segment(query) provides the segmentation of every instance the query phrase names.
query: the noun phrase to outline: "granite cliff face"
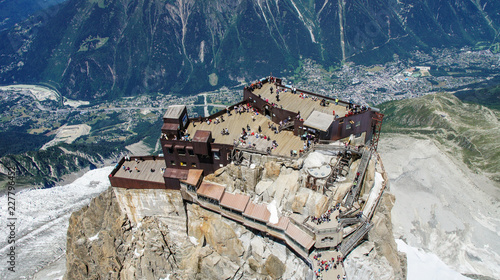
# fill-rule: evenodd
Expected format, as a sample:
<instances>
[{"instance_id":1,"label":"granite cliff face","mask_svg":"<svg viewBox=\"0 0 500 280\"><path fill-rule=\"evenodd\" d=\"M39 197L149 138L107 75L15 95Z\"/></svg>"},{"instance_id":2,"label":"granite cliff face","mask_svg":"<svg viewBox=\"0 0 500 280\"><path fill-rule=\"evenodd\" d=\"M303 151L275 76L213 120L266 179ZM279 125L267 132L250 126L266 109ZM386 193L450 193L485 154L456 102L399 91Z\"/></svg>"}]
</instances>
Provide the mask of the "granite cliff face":
<instances>
[{"instance_id":1,"label":"granite cliff face","mask_svg":"<svg viewBox=\"0 0 500 280\"><path fill-rule=\"evenodd\" d=\"M285 74L296 69L301 58L312 58L327 67L340 65L343 60L366 64L381 63L393 59L394 54L404 57L409 51L428 50L434 47L458 47L479 44L493 47L498 45L500 6L498 1L480 1L458 0L437 1L429 0L323 1L286 0L282 1L244 0L235 1L153 0L69 0L64 3L38 14L0 34L0 66L0 83L47 83L58 89L64 96L84 100L107 99L147 92L188 94L222 85L234 84L242 80L265 76L271 72L275 75Z\"/></svg>"},{"instance_id":2,"label":"granite cliff face","mask_svg":"<svg viewBox=\"0 0 500 280\"><path fill-rule=\"evenodd\" d=\"M113 279L313 279L313 273L309 266L285 245L220 215L204 209L196 204L184 203L179 191L163 190L141 190L110 188L86 207L72 215L68 232L67 258L65 279L96 279L104 277ZM328 198L301 186L303 166L312 166L315 161L321 162L322 155L315 153L309 159L292 162L287 160L278 162L265 157L254 158L254 162L261 162L254 167L229 165L206 177L205 179L225 184L230 191L250 193L257 201L270 203L274 201L279 212L292 211L306 215L314 215L324 212ZM390 211L394 198L387 194L381 202L381 207L374 217L375 228L370 233L367 242L349 256L350 261L346 265L348 275L354 279L358 276L368 279L405 279L405 257L398 254L392 234ZM373 176L367 176L368 185L373 183ZM373 164L368 170L375 172Z\"/></svg>"},{"instance_id":3,"label":"granite cliff face","mask_svg":"<svg viewBox=\"0 0 500 280\"><path fill-rule=\"evenodd\" d=\"M130 213L121 207L117 197L125 194L109 189L91 202L93 203L72 215L68 232L67 259L65 279L150 279L170 278L168 279L226 279L235 277L239 279L279 279L283 277L289 279L307 279L313 277L308 267L282 244L273 242L246 229L242 226L195 205L188 205L179 215L187 218L187 230L167 223L162 216L145 216L136 224L129 219ZM173 194L170 201L163 201L163 205L183 205L180 196ZM144 194L130 189L126 195L133 198ZM156 190L152 192L160 193L165 191Z\"/></svg>"},{"instance_id":4,"label":"granite cliff face","mask_svg":"<svg viewBox=\"0 0 500 280\"><path fill-rule=\"evenodd\" d=\"M391 217L391 212L395 199L394 195L386 192L380 202L379 208L372 219L375 225L368 235L368 241L362 244L353 251L346 260L345 265L346 271L351 279L378 279L382 280L397 279L406 279L407 273L406 255L397 251L397 245L394 240L393 235Z\"/></svg>"}]
</instances>

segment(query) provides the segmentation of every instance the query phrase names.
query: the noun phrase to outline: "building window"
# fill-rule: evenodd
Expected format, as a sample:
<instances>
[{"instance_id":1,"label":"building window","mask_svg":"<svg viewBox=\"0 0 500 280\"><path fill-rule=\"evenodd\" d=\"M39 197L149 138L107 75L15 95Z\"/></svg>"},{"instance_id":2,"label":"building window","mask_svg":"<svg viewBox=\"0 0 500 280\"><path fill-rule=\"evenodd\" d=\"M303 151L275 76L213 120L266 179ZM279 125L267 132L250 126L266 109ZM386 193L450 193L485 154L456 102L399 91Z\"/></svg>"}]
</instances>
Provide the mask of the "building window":
<instances>
[{"instance_id":1,"label":"building window","mask_svg":"<svg viewBox=\"0 0 500 280\"><path fill-rule=\"evenodd\" d=\"M173 154L173 148L167 148L167 154Z\"/></svg>"},{"instance_id":2,"label":"building window","mask_svg":"<svg viewBox=\"0 0 500 280\"><path fill-rule=\"evenodd\" d=\"M213 151L214 159L216 160L220 160L220 152L215 151L214 153Z\"/></svg>"},{"instance_id":3,"label":"building window","mask_svg":"<svg viewBox=\"0 0 500 280\"><path fill-rule=\"evenodd\" d=\"M357 121L355 125L355 127L359 127L360 125L360 121Z\"/></svg>"},{"instance_id":4,"label":"building window","mask_svg":"<svg viewBox=\"0 0 500 280\"><path fill-rule=\"evenodd\" d=\"M212 158L208 155L201 155L201 157L199 157L199 161L202 163L212 163Z\"/></svg>"},{"instance_id":5,"label":"building window","mask_svg":"<svg viewBox=\"0 0 500 280\"><path fill-rule=\"evenodd\" d=\"M177 153L180 155L185 155L186 154L186 150L183 148L179 148L181 149L177 149Z\"/></svg>"},{"instance_id":6,"label":"building window","mask_svg":"<svg viewBox=\"0 0 500 280\"><path fill-rule=\"evenodd\" d=\"M352 127L350 123L347 123L346 126L346 130L350 130L351 128Z\"/></svg>"},{"instance_id":7,"label":"building window","mask_svg":"<svg viewBox=\"0 0 500 280\"><path fill-rule=\"evenodd\" d=\"M195 186L189 185L188 183L187 188L187 190L192 192L196 192L196 190Z\"/></svg>"},{"instance_id":8,"label":"building window","mask_svg":"<svg viewBox=\"0 0 500 280\"><path fill-rule=\"evenodd\" d=\"M188 153L190 156L194 156L194 151L191 149L187 149Z\"/></svg>"},{"instance_id":9,"label":"building window","mask_svg":"<svg viewBox=\"0 0 500 280\"><path fill-rule=\"evenodd\" d=\"M181 161L180 164L180 166L187 166L186 162Z\"/></svg>"},{"instance_id":10,"label":"building window","mask_svg":"<svg viewBox=\"0 0 500 280\"><path fill-rule=\"evenodd\" d=\"M196 163L191 163L191 167L196 168L197 167Z\"/></svg>"},{"instance_id":11,"label":"building window","mask_svg":"<svg viewBox=\"0 0 500 280\"><path fill-rule=\"evenodd\" d=\"M176 164L174 160L171 160L170 163L170 165L175 166Z\"/></svg>"}]
</instances>

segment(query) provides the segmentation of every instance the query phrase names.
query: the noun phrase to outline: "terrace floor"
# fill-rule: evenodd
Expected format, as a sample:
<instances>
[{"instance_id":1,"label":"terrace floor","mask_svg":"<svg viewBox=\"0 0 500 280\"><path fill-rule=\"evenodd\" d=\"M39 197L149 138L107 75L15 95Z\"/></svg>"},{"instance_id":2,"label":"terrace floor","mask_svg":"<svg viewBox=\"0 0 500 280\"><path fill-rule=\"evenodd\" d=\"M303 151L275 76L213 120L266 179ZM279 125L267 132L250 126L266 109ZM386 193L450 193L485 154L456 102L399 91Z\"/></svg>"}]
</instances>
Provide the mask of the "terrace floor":
<instances>
[{"instance_id":1,"label":"terrace floor","mask_svg":"<svg viewBox=\"0 0 500 280\"><path fill-rule=\"evenodd\" d=\"M319 252L322 256L315 259L314 256L319 253L315 251L308 257L312 260L313 266L313 271L315 275L318 275L317 279L333 280L338 279L342 280L345 273L342 262L339 262L335 269L332 263L337 263L337 258L341 257L341 253L333 250L328 251L323 251ZM320 264L323 260L324 264ZM317 272L320 268L321 272ZM325 268L328 266L328 269Z\"/></svg>"},{"instance_id":2,"label":"terrace floor","mask_svg":"<svg viewBox=\"0 0 500 280\"><path fill-rule=\"evenodd\" d=\"M339 102L339 105L335 105L335 103L330 100L330 104L326 106L321 106L320 102L322 98L320 98L316 101L312 99L313 95L308 95L308 98L301 99L299 89L296 94L291 93L290 88L285 92L282 91L279 95L280 97L280 101L277 101L276 96L276 85L269 83L263 85L261 89L256 89L252 92L256 95L261 95L261 98L265 100L268 99L270 103L275 103L279 106L283 106L283 109L294 112L300 112L303 119L306 120L309 116L314 110L328 114L333 114L333 110L335 110L335 114L341 117L345 116L347 111L344 104ZM270 88L273 87L273 93L271 94Z\"/></svg>"},{"instance_id":3,"label":"terrace floor","mask_svg":"<svg viewBox=\"0 0 500 280\"><path fill-rule=\"evenodd\" d=\"M223 116L224 122L207 124L207 122L191 121L187 129L187 130L191 138L195 134L197 130L207 130L212 132L212 137L215 143L233 145L235 140L239 139L242 132L242 128L246 128L248 124L251 130L248 133L247 145L239 147L245 148L250 144L256 144L256 148L258 151L265 152L267 148L272 146L272 141L276 140L278 147L271 152L272 155L286 156L290 156L290 150L298 151L303 149L303 142L298 136L294 136L292 131L281 131L280 133L276 134L269 128L268 123L273 123L270 119L260 114L256 115L254 120L252 120L253 113L244 113L238 114L232 109L231 116L224 114ZM271 140L264 139L261 137L251 136L252 132L257 133L259 125L262 131L261 134L265 135L271 138ZM221 132L224 127L228 129L230 135L222 135Z\"/></svg>"},{"instance_id":4,"label":"terrace floor","mask_svg":"<svg viewBox=\"0 0 500 280\"><path fill-rule=\"evenodd\" d=\"M162 170L166 167L165 163L164 158L160 157L155 160L149 159L143 161L139 160L135 161L133 158L131 161L125 161L119 169L114 176L120 178L131 179L154 182L164 183L163 174Z\"/></svg>"}]
</instances>

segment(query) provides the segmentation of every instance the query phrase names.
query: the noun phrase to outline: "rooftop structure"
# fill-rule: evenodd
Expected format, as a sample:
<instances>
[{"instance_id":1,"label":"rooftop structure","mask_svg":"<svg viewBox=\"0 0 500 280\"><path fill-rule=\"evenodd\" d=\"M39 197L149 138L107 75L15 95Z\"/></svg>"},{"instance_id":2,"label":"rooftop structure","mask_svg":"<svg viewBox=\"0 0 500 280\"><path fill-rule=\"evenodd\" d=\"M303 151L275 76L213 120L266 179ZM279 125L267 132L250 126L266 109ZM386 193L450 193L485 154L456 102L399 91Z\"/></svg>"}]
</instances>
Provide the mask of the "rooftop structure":
<instances>
[{"instance_id":1,"label":"rooftop structure","mask_svg":"<svg viewBox=\"0 0 500 280\"><path fill-rule=\"evenodd\" d=\"M369 221L385 187L385 183L370 192L367 205L369 213L363 213L358 200L362 189L363 179L373 152L377 147L383 116L378 110L323 96L281 84L281 80L270 77L244 88L244 100L208 117L189 118L186 107L182 105L170 106L164 116L160 142L165 157L135 157L122 159L110 175L112 187L133 188L154 188L180 190L184 200L201 206L282 241L312 266L311 255L314 250L328 250L339 248L333 255L345 257L366 234L373 224ZM306 178L302 183L306 187L331 197L338 191L334 184L339 177L347 177L352 161L360 160L355 177L351 175L352 184L345 196L320 217L306 217L298 214L272 216L267 204L259 203L248 194L227 193L225 186L203 180L203 176L210 174L230 163L240 164L245 156L256 154L290 160L305 155L310 150L326 150L338 156L323 166L305 169ZM344 144L328 145L339 139L344 139ZM351 231L344 231L345 226L350 226ZM354 151L349 147L356 142Z\"/></svg>"}]
</instances>

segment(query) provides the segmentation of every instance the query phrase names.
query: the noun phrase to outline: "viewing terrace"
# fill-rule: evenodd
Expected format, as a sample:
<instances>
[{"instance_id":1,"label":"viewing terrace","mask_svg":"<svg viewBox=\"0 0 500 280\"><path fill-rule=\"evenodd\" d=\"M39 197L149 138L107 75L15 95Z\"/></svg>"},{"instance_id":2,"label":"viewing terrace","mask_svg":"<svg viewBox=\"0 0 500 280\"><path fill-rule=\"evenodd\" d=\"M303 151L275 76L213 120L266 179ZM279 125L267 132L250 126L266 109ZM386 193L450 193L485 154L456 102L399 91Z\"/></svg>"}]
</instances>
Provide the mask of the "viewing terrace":
<instances>
[{"instance_id":1,"label":"viewing terrace","mask_svg":"<svg viewBox=\"0 0 500 280\"><path fill-rule=\"evenodd\" d=\"M240 144L239 148L251 148L255 143L255 150L266 153L268 147L271 148L271 155L290 156L290 150L298 151L303 149L303 143L299 137L293 135L293 131L282 130L281 132L277 133L269 127L270 120L261 114L251 112L237 113L231 107L231 115L225 113L217 118L220 122L213 118L211 122L207 123L206 118L201 121L191 121L187 129L187 133L192 137L198 130L204 130L211 131L214 143L234 145L235 140L239 139L242 133L242 129L245 129L248 137L245 144ZM259 125L261 129L261 135L266 136L266 140L262 137L257 137ZM278 145L275 149L272 148L274 139ZM222 131L227 128L228 134L223 134ZM250 128L250 131L247 130L247 124Z\"/></svg>"},{"instance_id":2,"label":"viewing terrace","mask_svg":"<svg viewBox=\"0 0 500 280\"><path fill-rule=\"evenodd\" d=\"M312 93L299 90L294 94L291 89L284 86L278 86L272 83L264 83L260 89L254 89L253 93L258 96L260 95L262 99L268 100L268 103L274 103L286 110L298 113L299 111L301 116L305 121L313 111L318 111L326 114L333 115L333 110L338 117L343 117L347 113L346 104L339 101L338 105L335 105L334 99L318 96ZM279 101L277 99L276 89L280 88ZM323 98L326 102L324 106L320 105Z\"/></svg>"},{"instance_id":3,"label":"viewing terrace","mask_svg":"<svg viewBox=\"0 0 500 280\"><path fill-rule=\"evenodd\" d=\"M162 157L148 156L143 157L130 157L122 159L115 170L110 176L111 185L116 186L120 186L134 188L152 188L165 189L165 183L163 175L165 168L165 162Z\"/></svg>"}]
</instances>

